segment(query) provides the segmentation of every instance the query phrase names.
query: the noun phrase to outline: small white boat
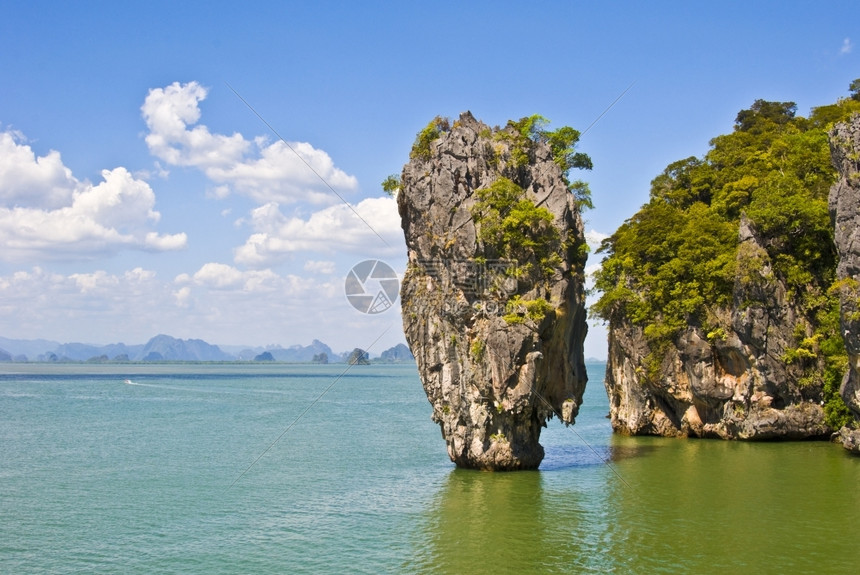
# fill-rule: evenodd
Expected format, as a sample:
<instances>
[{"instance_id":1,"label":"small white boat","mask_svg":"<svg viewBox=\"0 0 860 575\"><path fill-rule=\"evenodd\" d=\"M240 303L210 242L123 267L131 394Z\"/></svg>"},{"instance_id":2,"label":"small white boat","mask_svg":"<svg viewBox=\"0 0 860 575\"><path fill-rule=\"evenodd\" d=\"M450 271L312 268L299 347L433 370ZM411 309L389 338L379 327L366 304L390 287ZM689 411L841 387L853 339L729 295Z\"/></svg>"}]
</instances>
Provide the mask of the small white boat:
<instances>
[{"instance_id":1,"label":"small white boat","mask_svg":"<svg viewBox=\"0 0 860 575\"><path fill-rule=\"evenodd\" d=\"M124 382L126 384L133 384L133 382L129 379L125 379Z\"/></svg>"}]
</instances>

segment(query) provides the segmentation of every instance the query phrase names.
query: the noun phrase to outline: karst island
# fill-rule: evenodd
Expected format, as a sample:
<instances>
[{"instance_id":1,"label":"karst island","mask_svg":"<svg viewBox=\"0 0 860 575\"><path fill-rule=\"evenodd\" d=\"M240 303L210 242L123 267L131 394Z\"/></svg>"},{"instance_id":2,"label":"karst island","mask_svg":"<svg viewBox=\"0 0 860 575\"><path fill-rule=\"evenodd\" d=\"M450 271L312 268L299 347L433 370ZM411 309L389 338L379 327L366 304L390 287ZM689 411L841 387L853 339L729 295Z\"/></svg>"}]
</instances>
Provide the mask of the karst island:
<instances>
[{"instance_id":1,"label":"karst island","mask_svg":"<svg viewBox=\"0 0 860 575\"><path fill-rule=\"evenodd\" d=\"M454 122L438 117L419 133L399 181L398 206L408 250L408 266L400 289L405 336L416 358L419 374L453 462L460 467L490 470L536 469L545 455L538 438L548 419L555 417L573 425L587 380L582 345L587 330L584 294L584 265L587 253L580 211L590 201L586 184L570 177L571 171L591 168L589 156L575 150L580 133L568 127L550 131L544 118L535 115L492 129L465 112Z\"/></svg>"}]
</instances>

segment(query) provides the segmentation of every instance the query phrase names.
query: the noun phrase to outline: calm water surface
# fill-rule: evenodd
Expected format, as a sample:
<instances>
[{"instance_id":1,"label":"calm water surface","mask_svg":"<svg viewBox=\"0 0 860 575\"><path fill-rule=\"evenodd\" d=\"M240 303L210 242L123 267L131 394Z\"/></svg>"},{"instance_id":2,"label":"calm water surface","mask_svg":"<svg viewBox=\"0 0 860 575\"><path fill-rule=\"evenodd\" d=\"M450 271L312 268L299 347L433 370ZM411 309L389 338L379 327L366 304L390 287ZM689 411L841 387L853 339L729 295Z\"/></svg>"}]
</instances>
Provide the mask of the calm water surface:
<instances>
[{"instance_id":1,"label":"calm water surface","mask_svg":"<svg viewBox=\"0 0 860 575\"><path fill-rule=\"evenodd\" d=\"M0 368L0 568L1 573L793 573L856 573L860 560L860 460L827 443L779 443L757 444L614 437L608 423L602 364L589 365L590 385L577 425L569 429L553 421L541 439L548 453L540 471L502 474L460 471L451 466L413 366L355 366L339 379L344 366L226 365L146 365L112 366L11 364Z\"/></svg>"}]
</instances>

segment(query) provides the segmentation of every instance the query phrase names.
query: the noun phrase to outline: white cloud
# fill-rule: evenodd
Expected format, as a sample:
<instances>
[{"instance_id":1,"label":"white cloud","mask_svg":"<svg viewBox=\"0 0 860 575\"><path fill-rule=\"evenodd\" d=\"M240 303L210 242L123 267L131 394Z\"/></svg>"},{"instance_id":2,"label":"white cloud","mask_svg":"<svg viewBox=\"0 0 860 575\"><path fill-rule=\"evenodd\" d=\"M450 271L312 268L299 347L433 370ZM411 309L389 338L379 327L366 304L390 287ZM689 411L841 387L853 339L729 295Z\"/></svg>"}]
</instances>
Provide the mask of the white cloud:
<instances>
[{"instance_id":1,"label":"white cloud","mask_svg":"<svg viewBox=\"0 0 860 575\"><path fill-rule=\"evenodd\" d=\"M157 88L150 91L141 109L150 132L145 139L151 153L172 165L200 167L204 169L208 167L233 163L240 161L249 145L241 135L236 133L231 136L211 134L206 126L197 126L189 130L188 126L195 124L200 118L201 113L197 103L206 98L207 90L195 82L182 85L176 82L165 88Z\"/></svg>"},{"instance_id":2,"label":"white cloud","mask_svg":"<svg viewBox=\"0 0 860 575\"><path fill-rule=\"evenodd\" d=\"M81 293L99 293L103 295L115 294L121 285L125 288L126 293L135 293L140 294L142 289L150 285L156 278L156 272L138 267L119 275L110 274L102 270L89 273L77 273L69 275L68 279L74 283Z\"/></svg>"},{"instance_id":3,"label":"white cloud","mask_svg":"<svg viewBox=\"0 0 860 575\"><path fill-rule=\"evenodd\" d=\"M144 239L144 247L152 251L172 251L185 248L187 244L187 236L184 232L175 234L160 235L155 232L148 232Z\"/></svg>"},{"instance_id":4,"label":"white cloud","mask_svg":"<svg viewBox=\"0 0 860 575\"><path fill-rule=\"evenodd\" d=\"M169 175L169 171L165 170L157 160L154 164L154 169L152 170L141 169L134 172L134 177L138 179L149 180L157 178L162 179L166 179Z\"/></svg>"},{"instance_id":5,"label":"white cloud","mask_svg":"<svg viewBox=\"0 0 860 575\"><path fill-rule=\"evenodd\" d=\"M175 299L176 305L181 308L188 307L191 294L191 288L188 286L184 286L172 293Z\"/></svg>"},{"instance_id":6,"label":"white cloud","mask_svg":"<svg viewBox=\"0 0 860 575\"><path fill-rule=\"evenodd\" d=\"M52 150L45 156L37 157L29 145L23 144L24 136L18 132L7 131L0 133L0 204L7 206L30 208L55 209L68 204L80 183L72 176L71 170L64 166L59 152Z\"/></svg>"},{"instance_id":7,"label":"white cloud","mask_svg":"<svg viewBox=\"0 0 860 575\"><path fill-rule=\"evenodd\" d=\"M218 290L238 290L246 292L269 292L283 288L283 279L270 269L258 270L240 270L230 265L219 263L205 263L191 278L195 284Z\"/></svg>"},{"instance_id":8,"label":"white cloud","mask_svg":"<svg viewBox=\"0 0 860 575\"><path fill-rule=\"evenodd\" d=\"M156 277L156 272L151 270L145 270L140 267L138 267L124 273L124 278L131 283L143 283L153 279Z\"/></svg>"},{"instance_id":9,"label":"white cloud","mask_svg":"<svg viewBox=\"0 0 860 575\"><path fill-rule=\"evenodd\" d=\"M355 252L377 251L381 254L405 253L396 202L392 197L366 198L351 209L348 205L340 204L328 207L314 213L306 220L299 217L288 218L282 214L277 204L269 203L252 211L250 222L255 231L244 244L235 251L235 261L241 264L259 267L282 261L299 251L334 253L342 251Z\"/></svg>"},{"instance_id":10,"label":"white cloud","mask_svg":"<svg viewBox=\"0 0 860 575\"><path fill-rule=\"evenodd\" d=\"M596 254L597 249L601 246L602 241L610 236L606 234L592 229L585 233L585 238L590 249L589 262L596 262L587 264L584 270L586 282L585 286L587 291L593 289L595 281L594 274L601 269L604 256L603 254ZM593 304L594 294L590 294L587 304L589 305Z\"/></svg>"},{"instance_id":11,"label":"white cloud","mask_svg":"<svg viewBox=\"0 0 860 575\"><path fill-rule=\"evenodd\" d=\"M308 260L304 265L304 270L314 273L329 275L335 273L335 262L331 261L322 261Z\"/></svg>"},{"instance_id":12,"label":"white cloud","mask_svg":"<svg viewBox=\"0 0 860 575\"><path fill-rule=\"evenodd\" d=\"M145 139L152 154L171 165L198 167L216 186L212 193L217 197L224 197L232 189L251 198L261 204L272 202L285 203L304 201L320 204L336 202L337 198L319 178L316 173L337 191L350 191L357 188L357 179L336 168L328 154L306 143L270 142L266 137L259 137L250 142L237 132L229 136L211 133L206 125L196 125L202 115L198 104L207 97L207 89L194 82L183 84L176 82L166 87L151 89L141 109L149 131Z\"/></svg>"},{"instance_id":13,"label":"white cloud","mask_svg":"<svg viewBox=\"0 0 860 575\"><path fill-rule=\"evenodd\" d=\"M845 55L851 53L853 46L850 38L845 37L843 41L842 45L840 49L840 54Z\"/></svg>"},{"instance_id":14,"label":"white cloud","mask_svg":"<svg viewBox=\"0 0 860 575\"><path fill-rule=\"evenodd\" d=\"M592 254L594 254L601 244L603 240L609 237L609 235L603 233L592 229L585 233L585 238L588 245L590 249Z\"/></svg>"},{"instance_id":15,"label":"white cloud","mask_svg":"<svg viewBox=\"0 0 860 575\"><path fill-rule=\"evenodd\" d=\"M77 180L69 169L63 165L59 153L53 151L39 158L28 145L21 143L22 136L8 131L0 134L0 243L4 248L0 253L0 259L10 261L26 259L79 259L111 254L127 248L161 251L184 248L187 241L185 234L161 235L151 229L160 219L160 213L154 210L155 195L148 183L135 177L123 167L102 171L102 181L95 185Z\"/></svg>"},{"instance_id":16,"label":"white cloud","mask_svg":"<svg viewBox=\"0 0 860 575\"><path fill-rule=\"evenodd\" d=\"M95 272L86 274L81 273L69 275L69 278L73 280L82 293L87 293L106 288L111 289L115 289L119 283L120 279L118 276L110 275L100 270Z\"/></svg>"},{"instance_id":17,"label":"white cloud","mask_svg":"<svg viewBox=\"0 0 860 575\"><path fill-rule=\"evenodd\" d=\"M586 266L584 270L585 276L585 289L589 292L595 287L595 275L601 268L603 264L599 263ZM587 305L591 305L596 300L593 296L597 294L588 293L588 298Z\"/></svg>"}]
</instances>

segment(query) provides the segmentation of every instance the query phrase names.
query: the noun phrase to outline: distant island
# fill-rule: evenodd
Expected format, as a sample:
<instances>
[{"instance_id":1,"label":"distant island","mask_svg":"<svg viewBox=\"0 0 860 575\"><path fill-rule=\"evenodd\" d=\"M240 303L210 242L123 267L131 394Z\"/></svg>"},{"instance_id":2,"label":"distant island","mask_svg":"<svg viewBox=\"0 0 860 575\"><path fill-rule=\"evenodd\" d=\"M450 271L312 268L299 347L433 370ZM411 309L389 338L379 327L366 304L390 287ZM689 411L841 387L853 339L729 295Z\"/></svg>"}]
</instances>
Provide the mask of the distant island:
<instances>
[{"instance_id":1,"label":"distant island","mask_svg":"<svg viewBox=\"0 0 860 575\"><path fill-rule=\"evenodd\" d=\"M326 364L331 363L347 363L358 349L367 363L404 363L413 362L414 358L406 345L401 343L383 351L379 356L371 357L369 353L359 348L338 353L322 342L315 339L308 346L294 345L286 348L274 345L263 347L233 346L218 346L199 339L181 339L160 333L144 344L115 343L104 345L80 343L63 343L41 339L31 340L0 337L0 362L71 362L102 363L191 361L196 362L265 362Z\"/></svg>"}]
</instances>

